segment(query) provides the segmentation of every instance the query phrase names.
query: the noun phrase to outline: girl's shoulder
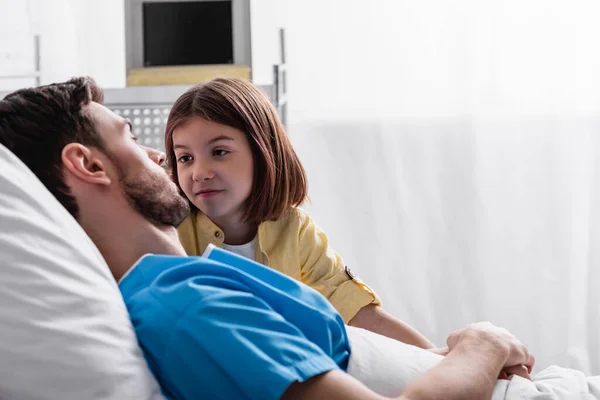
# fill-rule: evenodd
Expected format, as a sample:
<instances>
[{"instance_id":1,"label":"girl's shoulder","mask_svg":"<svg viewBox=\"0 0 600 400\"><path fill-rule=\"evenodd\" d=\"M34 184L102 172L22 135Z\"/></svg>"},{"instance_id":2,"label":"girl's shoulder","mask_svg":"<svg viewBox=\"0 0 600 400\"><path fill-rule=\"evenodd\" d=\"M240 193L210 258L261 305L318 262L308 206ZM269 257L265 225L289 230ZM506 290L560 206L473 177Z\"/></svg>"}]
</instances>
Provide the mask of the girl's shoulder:
<instances>
[{"instance_id":1,"label":"girl's shoulder","mask_svg":"<svg viewBox=\"0 0 600 400\"><path fill-rule=\"evenodd\" d=\"M300 208L296 207L291 207L283 213L277 220L267 221L261 224L261 229L266 229L274 233L284 233L284 231L299 231L307 222L311 221L311 218L307 212Z\"/></svg>"}]
</instances>

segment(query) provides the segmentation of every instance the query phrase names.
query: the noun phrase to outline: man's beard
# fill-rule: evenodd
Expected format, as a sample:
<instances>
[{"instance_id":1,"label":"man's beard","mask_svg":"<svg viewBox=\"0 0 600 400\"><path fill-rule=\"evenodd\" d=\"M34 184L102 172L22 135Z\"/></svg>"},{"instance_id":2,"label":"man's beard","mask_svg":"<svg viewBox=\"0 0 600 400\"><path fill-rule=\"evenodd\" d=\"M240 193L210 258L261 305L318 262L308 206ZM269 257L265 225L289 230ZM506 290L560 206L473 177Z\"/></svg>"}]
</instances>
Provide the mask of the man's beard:
<instances>
[{"instance_id":1,"label":"man's beard","mask_svg":"<svg viewBox=\"0 0 600 400\"><path fill-rule=\"evenodd\" d=\"M119 179L123 192L129 203L139 214L155 225L168 225L176 227L190 214L189 202L179 194L176 186L171 182L166 174L162 175L154 171L150 171L146 174L133 177L127 176L125 172L119 167Z\"/></svg>"}]
</instances>

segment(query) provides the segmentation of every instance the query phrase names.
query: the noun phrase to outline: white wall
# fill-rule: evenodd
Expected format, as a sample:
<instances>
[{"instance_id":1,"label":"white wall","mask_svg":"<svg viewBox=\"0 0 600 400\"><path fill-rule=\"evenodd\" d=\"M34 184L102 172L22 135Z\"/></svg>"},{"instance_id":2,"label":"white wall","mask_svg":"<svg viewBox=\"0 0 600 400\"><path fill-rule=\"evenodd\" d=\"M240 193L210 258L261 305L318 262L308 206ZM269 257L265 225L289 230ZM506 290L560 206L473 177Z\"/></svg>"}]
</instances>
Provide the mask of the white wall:
<instances>
[{"instance_id":1,"label":"white wall","mask_svg":"<svg viewBox=\"0 0 600 400\"><path fill-rule=\"evenodd\" d=\"M40 35L41 58L41 85L66 80L73 76L78 75L81 62L77 47L78 32L75 28L75 15L72 8L71 0L53 0L49 1L39 0L30 0L32 4L33 16L33 23L36 33Z\"/></svg>"},{"instance_id":2,"label":"white wall","mask_svg":"<svg viewBox=\"0 0 600 400\"><path fill-rule=\"evenodd\" d=\"M121 88L126 86L125 37L124 0L70 0L73 9L74 23L78 61L78 71L76 75L88 75L94 77L103 88Z\"/></svg>"},{"instance_id":3,"label":"white wall","mask_svg":"<svg viewBox=\"0 0 600 400\"><path fill-rule=\"evenodd\" d=\"M0 0L0 33L0 76L5 75L14 75L32 72L34 69L34 45L30 1ZM34 85L34 79L0 79L0 90L8 90L24 86Z\"/></svg>"},{"instance_id":4,"label":"white wall","mask_svg":"<svg viewBox=\"0 0 600 400\"><path fill-rule=\"evenodd\" d=\"M22 73L32 71L34 66L33 47L33 35L40 35L41 84L45 84L53 82L66 80L73 76L86 75L93 76L104 88L113 88L124 87L126 79L123 0L0 0L0 6L3 11L0 15L0 74ZM7 80L0 79L0 90L10 90L35 84L33 79Z\"/></svg>"},{"instance_id":5,"label":"white wall","mask_svg":"<svg viewBox=\"0 0 600 400\"><path fill-rule=\"evenodd\" d=\"M251 31L252 79L258 85L273 85L273 65L277 64L281 62L280 50L279 31L280 28L285 28L287 24L287 0L250 0Z\"/></svg>"},{"instance_id":6,"label":"white wall","mask_svg":"<svg viewBox=\"0 0 600 400\"><path fill-rule=\"evenodd\" d=\"M288 51L290 70L290 121L299 123L318 120L331 121L377 118L454 118L474 114L550 114L567 109L575 113L600 109L600 94L590 90L584 96L580 88L600 86L600 53L596 49L597 27L592 23L600 13L600 4L593 0L551 0L541 3L536 0L519 1L463 0L457 2L393 0L381 0L372 3L356 0L342 2L334 0L287 1Z\"/></svg>"}]
</instances>

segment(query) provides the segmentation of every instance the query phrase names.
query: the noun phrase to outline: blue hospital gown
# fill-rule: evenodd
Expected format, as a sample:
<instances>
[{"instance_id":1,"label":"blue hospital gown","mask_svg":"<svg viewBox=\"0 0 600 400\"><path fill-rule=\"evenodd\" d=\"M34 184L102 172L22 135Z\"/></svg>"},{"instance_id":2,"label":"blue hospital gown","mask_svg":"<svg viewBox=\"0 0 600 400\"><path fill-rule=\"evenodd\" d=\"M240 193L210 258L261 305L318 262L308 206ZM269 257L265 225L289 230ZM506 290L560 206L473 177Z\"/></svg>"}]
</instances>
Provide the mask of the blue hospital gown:
<instances>
[{"instance_id":1,"label":"blue hospital gown","mask_svg":"<svg viewBox=\"0 0 600 400\"><path fill-rule=\"evenodd\" d=\"M350 351L348 340L342 318L324 297L309 287L286 276L249 260L236 267L204 258L156 255L146 255L123 277L119 285L140 344L150 368L159 382L166 396L176 399L279 399L292 382L301 381L334 369L346 369Z\"/></svg>"}]
</instances>

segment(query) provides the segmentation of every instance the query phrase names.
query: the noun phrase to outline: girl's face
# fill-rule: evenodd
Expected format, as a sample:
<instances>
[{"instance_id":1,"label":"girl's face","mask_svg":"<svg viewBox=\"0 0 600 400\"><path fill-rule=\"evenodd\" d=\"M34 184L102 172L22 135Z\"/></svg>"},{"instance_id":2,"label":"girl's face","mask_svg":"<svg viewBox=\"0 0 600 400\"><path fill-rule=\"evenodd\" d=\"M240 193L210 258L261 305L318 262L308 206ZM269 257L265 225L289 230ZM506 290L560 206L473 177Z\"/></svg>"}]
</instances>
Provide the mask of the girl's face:
<instances>
[{"instance_id":1,"label":"girl's face","mask_svg":"<svg viewBox=\"0 0 600 400\"><path fill-rule=\"evenodd\" d=\"M179 183L184 193L191 202L219 226L235 223L240 223L244 210L243 206L251 192L253 181L253 156L247 137L242 131L228 126L210 122L196 116L175 129L172 137Z\"/></svg>"}]
</instances>

